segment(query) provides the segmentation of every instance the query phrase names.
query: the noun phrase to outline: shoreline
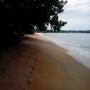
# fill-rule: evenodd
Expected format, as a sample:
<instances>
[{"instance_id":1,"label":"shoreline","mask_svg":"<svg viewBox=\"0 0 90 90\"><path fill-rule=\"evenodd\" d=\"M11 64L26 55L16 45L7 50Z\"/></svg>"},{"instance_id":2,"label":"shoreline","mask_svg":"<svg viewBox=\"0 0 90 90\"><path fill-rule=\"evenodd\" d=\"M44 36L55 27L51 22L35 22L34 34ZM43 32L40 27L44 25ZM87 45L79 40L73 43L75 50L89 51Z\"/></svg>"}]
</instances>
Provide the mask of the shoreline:
<instances>
[{"instance_id":1,"label":"shoreline","mask_svg":"<svg viewBox=\"0 0 90 90\"><path fill-rule=\"evenodd\" d=\"M24 38L24 39L17 47L11 48L10 49L10 50L1 57L0 58L0 90L61 90L59 89L66 90L73 90L71 89L78 90L89 90L90 88L90 84L89 86L90 80L90 70L81 64L76 61L75 60L74 58L69 55L68 55L66 50L56 45L52 42L39 35L33 35L29 37L28 36Z\"/></svg>"},{"instance_id":2,"label":"shoreline","mask_svg":"<svg viewBox=\"0 0 90 90\"><path fill-rule=\"evenodd\" d=\"M65 49L67 54L68 54L74 58L77 62L82 64L89 69L90 69L90 58L85 56L82 54L80 54L85 52L78 53L80 52L77 52L77 47L75 51L75 48L73 51L73 49L69 47L69 48L66 46L62 46L64 45L57 43L59 42L54 39L54 38L47 36L45 36L41 34L41 36L47 39L55 44L61 48Z\"/></svg>"}]
</instances>

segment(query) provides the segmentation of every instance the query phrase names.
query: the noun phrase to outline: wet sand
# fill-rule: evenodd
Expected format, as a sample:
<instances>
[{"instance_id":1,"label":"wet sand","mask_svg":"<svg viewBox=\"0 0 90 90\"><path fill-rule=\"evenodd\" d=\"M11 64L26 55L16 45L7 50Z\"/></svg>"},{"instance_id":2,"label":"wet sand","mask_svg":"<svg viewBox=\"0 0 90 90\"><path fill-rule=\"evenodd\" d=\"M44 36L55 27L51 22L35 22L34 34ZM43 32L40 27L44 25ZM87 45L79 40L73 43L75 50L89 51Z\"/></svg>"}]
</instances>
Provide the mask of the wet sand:
<instances>
[{"instance_id":1,"label":"wet sand","mask_svg":"<svg viewBox=\"0 0 90 90\"><path fill-rule=\"evenodd\" d=\"M28 34L21 43L16 47L15 46L7 50L7 52L0 55L0 90L90 90L90 69L86 68L86 67L79 63L72 57L68 55L64 49L59 47L53 43L51 42L39 35L33 35L29 37L28 38Z\"/></svg>"}]
</instances>

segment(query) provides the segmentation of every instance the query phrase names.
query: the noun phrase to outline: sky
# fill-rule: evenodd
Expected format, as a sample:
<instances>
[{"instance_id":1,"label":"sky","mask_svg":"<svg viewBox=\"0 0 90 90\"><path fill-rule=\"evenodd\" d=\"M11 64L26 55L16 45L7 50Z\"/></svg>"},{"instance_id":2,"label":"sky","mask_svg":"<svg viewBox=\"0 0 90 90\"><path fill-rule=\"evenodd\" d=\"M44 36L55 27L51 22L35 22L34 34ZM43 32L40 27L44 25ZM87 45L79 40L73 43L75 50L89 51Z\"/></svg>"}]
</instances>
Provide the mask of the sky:
<instances>
[{"instance_id":1,"label":"sky","mask_svg":"<svg viewBox=\"0 0 90 90\"><path fill-rule=\"evenodd\" d=\"M64 12L63 13L59 15L59 19L64 20L62 21L67 21L67 25L66 25L63 27L61 28L64 30L90 30L90 0L66 0L69 2L65 5L64 10Z\"/></svg>"}]
</instances>

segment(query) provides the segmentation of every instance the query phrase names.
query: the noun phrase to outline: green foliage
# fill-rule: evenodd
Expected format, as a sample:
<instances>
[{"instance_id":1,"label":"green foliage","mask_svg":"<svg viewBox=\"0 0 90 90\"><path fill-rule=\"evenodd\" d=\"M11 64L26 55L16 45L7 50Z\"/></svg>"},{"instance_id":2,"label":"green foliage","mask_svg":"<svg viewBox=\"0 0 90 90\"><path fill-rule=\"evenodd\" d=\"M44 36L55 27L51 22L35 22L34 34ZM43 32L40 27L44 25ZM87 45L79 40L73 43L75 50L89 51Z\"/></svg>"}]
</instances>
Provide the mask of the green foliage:
<instances>
[{"instance_id":1,"label":"green foliage","mask_svg":"<svg viewBox=\"0 0 90 90\"><path fill-rule=\"evenodd\" d=\"M3 35L5 34L8 38L9 36L9 41L11 37L12 39L12 36L18 37L16 36L21 36L25 33L32 33L37 30L38 31L43 31L47 30L47 25L51 25L52 29L59 31L61 27L65 25L66 23L67 22L59 21L58 18L58 14L63 12L65 10L63 9L64 5L68 2L67 1L59 0L0 0L0 18L3 20L0 20L0 29L1 33L0 34L0 38L5 36ZM37 29L34 28L36 27Z\"/></svg>"},{"instance_id":2,"label":"green foliage","mask_svg":"<svg viewBox=\"0 0 90 90\"><path fill-rule=\"evenodd\" d=\"M61 24L61 21L58 21L58 14L63 12L64 11L63 9L64 5L68 2L67 1L59 0L1 0L1 6L0 6L1 8L5 8L5 9L4 13L8 16L4 17L6 19L7 23L14 25L18 26L17 27L21 25L22 26L25 28L31 29L33 28L29 28L33 26L32 25L36 26L41 29L42 26L44 29L46 23L47 24L51 24L52 28L54 29L58 29L62 28L60 27L64 25Z\"/></svg>"}]
</instances>

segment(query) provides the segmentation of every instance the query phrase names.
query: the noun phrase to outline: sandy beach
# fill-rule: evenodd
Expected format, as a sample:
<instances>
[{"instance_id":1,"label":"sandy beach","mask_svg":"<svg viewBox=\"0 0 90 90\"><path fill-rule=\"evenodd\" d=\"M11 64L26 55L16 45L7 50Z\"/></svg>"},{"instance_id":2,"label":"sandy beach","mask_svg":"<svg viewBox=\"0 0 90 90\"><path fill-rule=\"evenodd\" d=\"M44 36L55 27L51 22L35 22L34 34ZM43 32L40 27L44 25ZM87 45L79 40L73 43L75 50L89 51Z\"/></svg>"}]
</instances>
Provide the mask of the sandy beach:
<instances>
[{"instance_id":1,"label":"sandy beach","mask_svg":"<svg viewBox=\"0 0 90 90\"><path fill-rule=\"evenodd\" d=\"M0 90L90 90L90 69L86 68L86 67L79 63L72 57L65 52L67 52L65 49L61 48L52 42L37 34L35 35L30 35L32 36L26 35L24 39L19 45L12 47L9 49L4 53L0 55Z\"/></svg>"}]
</instances>

